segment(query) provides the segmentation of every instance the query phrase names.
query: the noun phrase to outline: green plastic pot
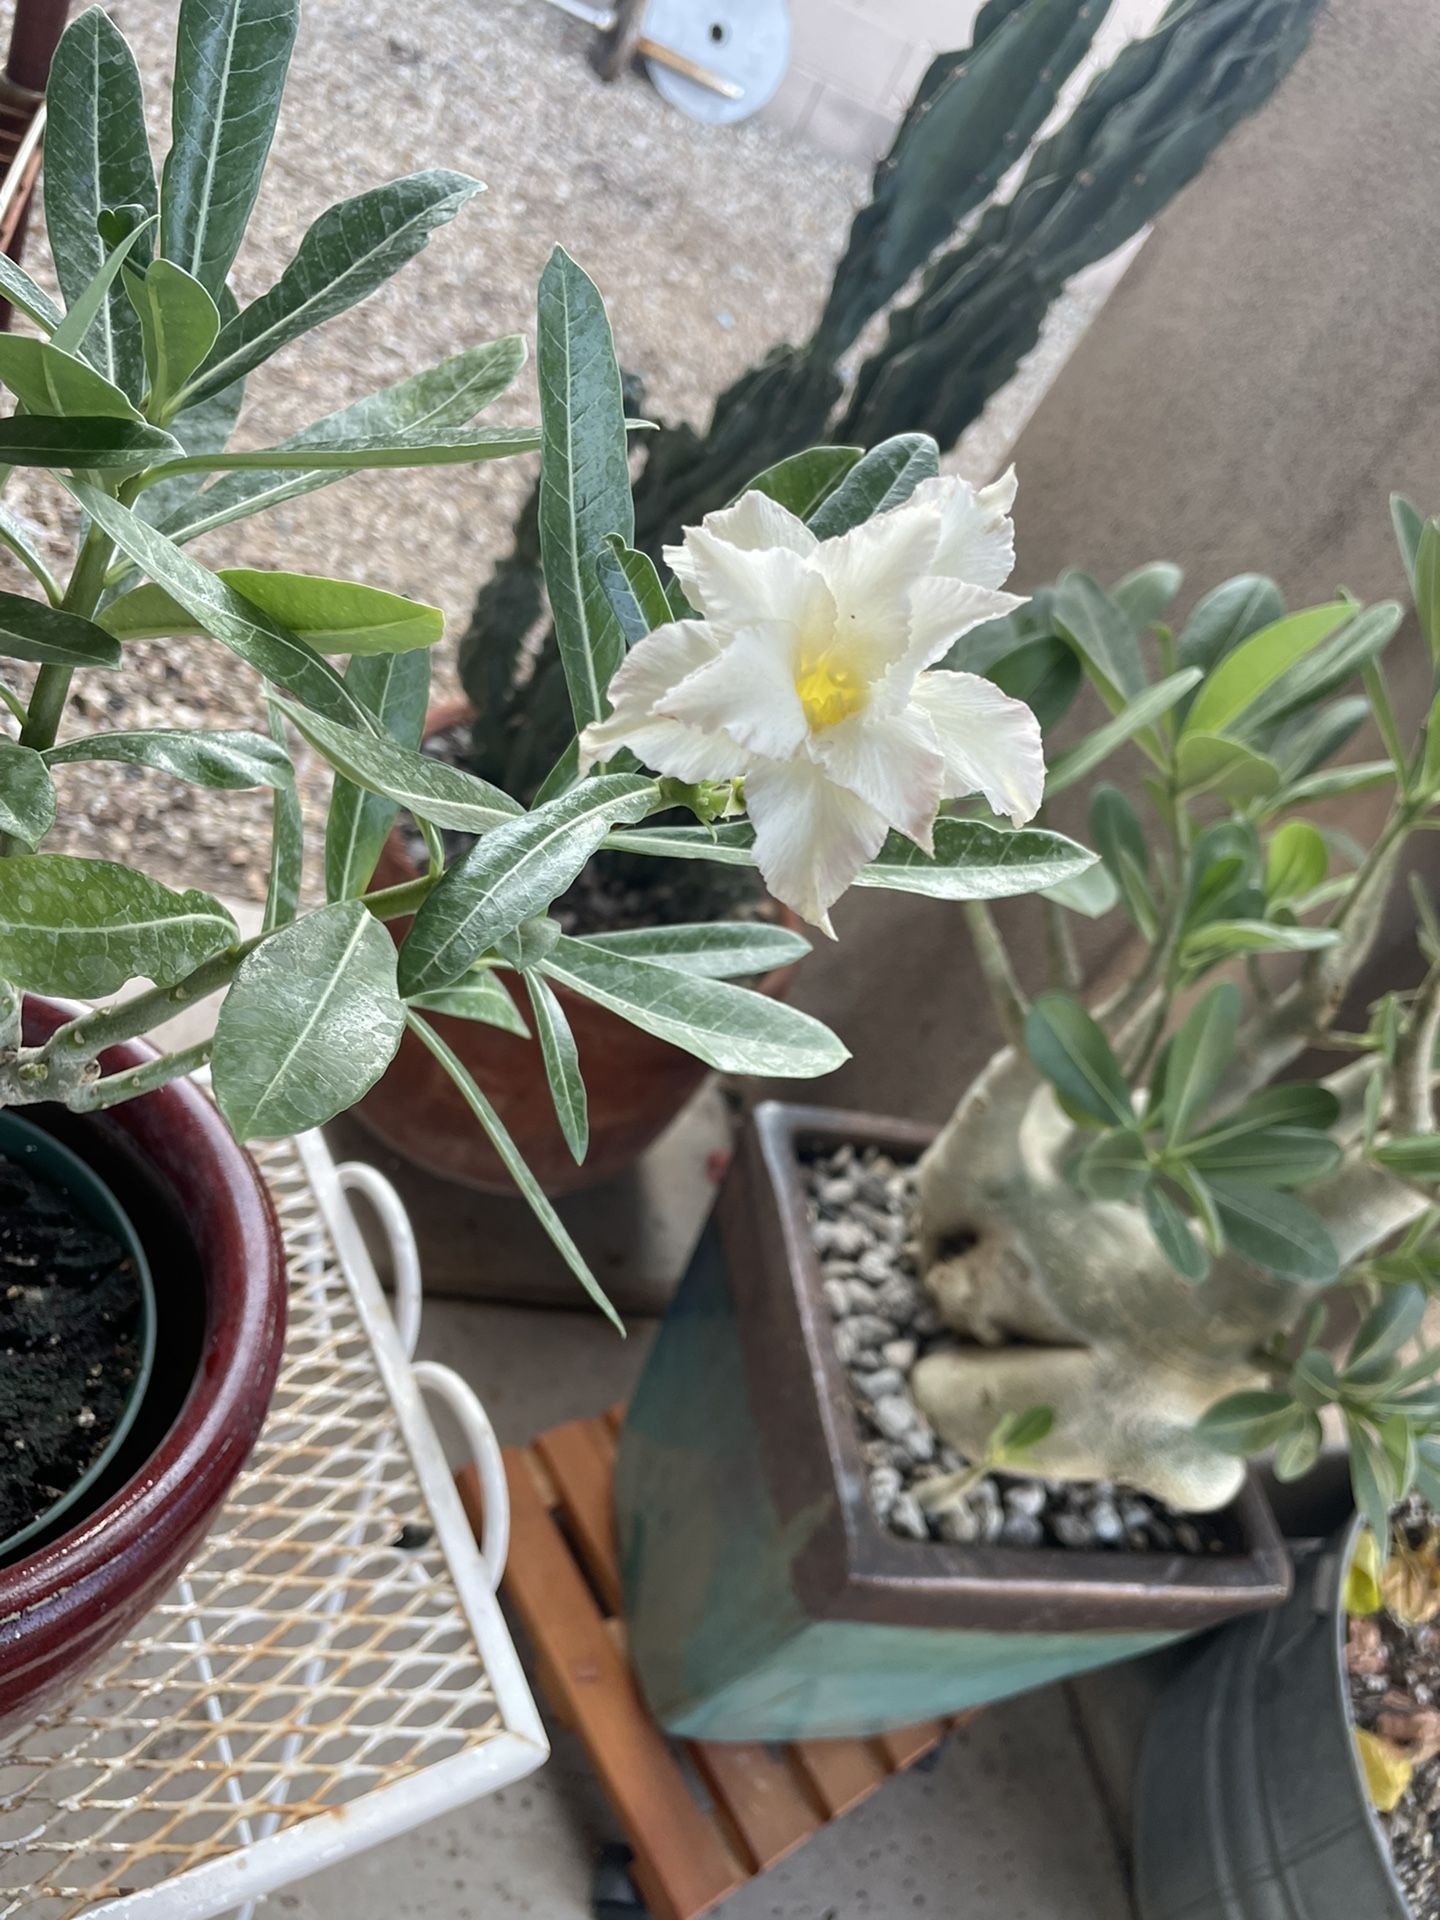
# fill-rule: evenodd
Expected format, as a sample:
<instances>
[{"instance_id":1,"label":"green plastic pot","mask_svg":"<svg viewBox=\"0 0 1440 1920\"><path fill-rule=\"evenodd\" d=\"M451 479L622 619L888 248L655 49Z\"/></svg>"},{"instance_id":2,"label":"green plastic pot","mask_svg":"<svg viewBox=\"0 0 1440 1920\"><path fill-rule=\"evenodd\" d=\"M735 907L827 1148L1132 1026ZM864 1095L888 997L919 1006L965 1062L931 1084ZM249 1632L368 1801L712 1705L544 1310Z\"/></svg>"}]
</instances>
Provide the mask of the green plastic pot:
<instances>
[{"instance_id":1,"label":"green plastic pot","mask_svg":"<svg viewBox=\"0 0 1440 1920\"><path fill-rule=\"evenodd\" d=\"M25 1526L0 1539L0 1565L15 1558L21 1549L48 1532L98 1483L116 1457L133 1427L151 1378L157 1338L157 1310L152 1274L138 1234L113 1193L79 1155L32 1123L12 1114L0 1112L0 1155L24 1165L67 1194L81 1212L121 1243L134 1264L140 1287L139 1361L130 1393L104 1449L72 1486Z\"/></svg>"}]
</instances>

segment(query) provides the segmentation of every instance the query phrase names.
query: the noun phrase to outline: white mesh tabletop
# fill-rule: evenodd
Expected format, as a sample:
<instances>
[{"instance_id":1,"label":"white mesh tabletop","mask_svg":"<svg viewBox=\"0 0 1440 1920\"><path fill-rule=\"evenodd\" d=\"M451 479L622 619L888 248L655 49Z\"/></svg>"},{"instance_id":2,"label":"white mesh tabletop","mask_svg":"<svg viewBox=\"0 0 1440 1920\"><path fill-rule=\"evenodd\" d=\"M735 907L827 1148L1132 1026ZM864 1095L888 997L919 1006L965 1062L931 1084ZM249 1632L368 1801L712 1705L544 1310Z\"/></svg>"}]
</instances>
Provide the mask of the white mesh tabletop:
<instances>
[{"instance_id":1,"label":"white mesh tabletop","mask_svg":"<svg viewBox=\"0 0 1440 1920\"><path fill-rule=\"evenodd\" d=\"M289 1325L277 1389L260 1441L213 1530L175 1587L71 1703L0 1744L0 1919L68 1920L83 1913L151 1920L218 1915L532 1771L547 1755L545 1736L409 1363L341 1185L378 1186L374 1173L335 1168L316 1134L260 1147L256 1156L274 1197L290 1265ZM483 1415L454 1377L424 1366L417 1371L454 1399L482 1458L490 1554L503 1556L503 1518L491 1540L489 1507L501 1474ZM419 1301L413 1289L400 1311L412 1346Z\"/></svg>"}]
</instances>

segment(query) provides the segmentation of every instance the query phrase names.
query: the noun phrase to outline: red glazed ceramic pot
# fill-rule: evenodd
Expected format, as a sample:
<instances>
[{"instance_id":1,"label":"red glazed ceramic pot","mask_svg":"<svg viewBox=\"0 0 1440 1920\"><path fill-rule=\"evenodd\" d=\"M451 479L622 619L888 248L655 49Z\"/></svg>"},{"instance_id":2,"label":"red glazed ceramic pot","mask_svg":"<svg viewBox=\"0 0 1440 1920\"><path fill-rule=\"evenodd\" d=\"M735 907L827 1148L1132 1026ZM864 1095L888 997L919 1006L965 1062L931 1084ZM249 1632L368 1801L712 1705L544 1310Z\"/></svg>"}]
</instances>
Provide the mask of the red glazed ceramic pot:
<instances>
[{"instance_id":1,"label":"red glazed ceramic pot","mask_svg":"<svg viewBox=\"0 0 1440 1920\"><path fill-rule=\"evenodd\" d=\"M576 1165L556 1120L538 1042L476 1022L432 1014L426 1016L480 1084L546 1193L558 1195L611 1178L629 1166L671 1124L711 1071L692 1056L643 1031L563 986L555 987L572 1030L587 1088L590 1136L586 1162ZM444 1068L408 1030L381 1084L353 1110L366 1129L411 1163L484 1192L512 1193L513 1182ZM376 870L374 886L391 886L415 878L417 871L398 833L391 832ZM473 712L464 700L437 705L427 719L427 737L450 730ZM764 993L779 996L788 984L792 968L780 968L755 983ZM392 923L397 941L408 929L409 921ZM783 923L799 926L787 912ZM528 1017L528 1001L517 1000Z\"/></svg>"},{"instance_id":2,"label":"red glazed ceramic pot","mask_svg":"<svg viewBox=\"0 0 1440 1920\"><path fill-rule=\"evenodd\" d=\"M267 1190L251 1158L237 1145L210 1099L183 1079L84 1122L52 1114L55 1130L97 1166L130 1213L146 1246L160 1295L162 1359L166 1350L166 1275L172 1280L170 1317L194 1323L172 1352L188 1349L189 1378L168 1381L175 1409L122 1484L67 1532L0 1571L0 1734L55 1703L159 1598L208 1530L260 1431L280 1362L284 1336L286 1270L280 1236ZM30 996L25 1002L24 1039L42 1043L70 1014L60 1006ZM102 1056L106 1072L138 1064L154 1055L144 1043L126 1043Z\"/></svg>"}]
</instances>

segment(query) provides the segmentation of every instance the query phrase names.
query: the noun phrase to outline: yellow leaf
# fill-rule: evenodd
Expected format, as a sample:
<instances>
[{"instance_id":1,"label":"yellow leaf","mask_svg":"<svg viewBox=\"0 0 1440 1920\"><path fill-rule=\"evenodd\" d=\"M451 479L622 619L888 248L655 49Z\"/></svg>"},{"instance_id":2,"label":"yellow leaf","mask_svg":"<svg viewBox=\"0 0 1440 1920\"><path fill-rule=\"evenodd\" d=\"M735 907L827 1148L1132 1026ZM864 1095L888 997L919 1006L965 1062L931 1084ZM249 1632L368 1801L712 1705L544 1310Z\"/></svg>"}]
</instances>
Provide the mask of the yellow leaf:
<instances>
[{"instance_id":1,"label":"yellow leaf","mask_svg":"<svg viewBox=\"0 0 1440 1920\"><path fill-rule=\"evenodd\" d=\"M1356 1729L1354 1733L1367 1793L1372 1804L1379 1812L1389 1812L1396 1806L1410 1784L1413 1769L1412 1762L1403 1750L1392 1742L1366 1730Z\"/></svg>"},{"instance_id":2,"label":"yellow leaf","mask_svg":"<svg viewBox=\"0 0 1440 1920\"><path fill-rule=\"evenodd\" d=\"M1363 1617L1379 1611L1382 1605L1381 1582L1383 1563L1373 1532L1366 1528L1359 1536L1346 1576L1343 1595L1344 1612L1353 1617Z\"/></svg>"}]
</instances>

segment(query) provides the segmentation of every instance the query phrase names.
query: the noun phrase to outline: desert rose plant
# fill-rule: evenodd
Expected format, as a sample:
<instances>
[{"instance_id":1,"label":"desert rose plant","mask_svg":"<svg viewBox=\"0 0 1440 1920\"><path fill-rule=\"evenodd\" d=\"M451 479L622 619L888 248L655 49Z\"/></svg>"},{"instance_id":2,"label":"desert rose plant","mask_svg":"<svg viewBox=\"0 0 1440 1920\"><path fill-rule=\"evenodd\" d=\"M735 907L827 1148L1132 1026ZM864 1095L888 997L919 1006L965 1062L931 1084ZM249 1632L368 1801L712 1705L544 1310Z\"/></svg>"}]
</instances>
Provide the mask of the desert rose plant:
<instances>
[{"instance_id":1,"label":"desert rose plant","mask_svg":"<svg viewBox=\"0 0 1440 1920\"><path fill-rule=\"evenodd\" d=\"M81 533L67 581L55 580L15 516L0 514L0 536L36 579L35 596L0 595L0 656L31 665L0 685L16 729L0 737L0 1106L55 1101L91 1113L209 1063L218 1105L241 1140L321 1125L375 1085L408 1027L441 1059L576 1275L600 1292L486 1097L426 1019L434 1011L526 1030L508 975L526 1000L567 1142L581 1159L588 1135L582 1070L555 986L563 985L723 1070L808 1077L844 1059L842 1044L814 1019L732 983L807 950L784 926L720 923L567 939L547 911L601 847L759 866L776 893L818 924L849 883L975 900L1075 879L1094 856L1050 831L937 815L946 796L979 793L1019 821L1036 811L1042 782L1038 728L1027 707L980 678L931 669L967 630L1010 611L1007 489L981 495L938 476L934 443L903 437L876 450L816 449L762 475L738 505L688 537L668 588L634 538L620 378L601 297L577 265L557 250L539 287L535 429L474 424L523 366L521 339L482 343L305 425L276 447L227 452L247 379L280 349L375 291L480 190L464 175L434 170L367 190L319 215L275 286L241 309L226 285L265 166L298 19L286 0L182 0L168 154L156 183L133 56L102 10L74 21L57 50L49 97L45 210L63 308L12 262L0 258L0 290L35 331L0 336L0 376L17 403L0 425L0 463L47 470L79 511ZM544 566L578 736L532 806L418 751L440 610L356 583L200 564L186 550L193 538L360 471L481 461L539 449ZM206 891L176 891L127 863L42 850L65 805L66 769L80 761L122 762L211 787L273 790L270 883L262 930L248 940ZM265 690L270 730L124 730L69 737L63 727L72 675L122 667L127 641L205 635L252 666ZM105 1050L223 988L213 1039L108 1073ZM290 752L297 736L334 769L322 859L308 859ZM23 993L103 999L137 978L153 984L122 1003L80 1010L42 1046L23 1043ZM431 849L428 872L384 891L370 885L384 836L403 807ZM447 865L440 830L470 838Z\"/></svg>"}]
</instances>

